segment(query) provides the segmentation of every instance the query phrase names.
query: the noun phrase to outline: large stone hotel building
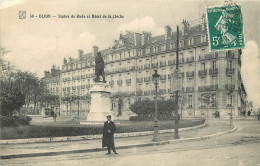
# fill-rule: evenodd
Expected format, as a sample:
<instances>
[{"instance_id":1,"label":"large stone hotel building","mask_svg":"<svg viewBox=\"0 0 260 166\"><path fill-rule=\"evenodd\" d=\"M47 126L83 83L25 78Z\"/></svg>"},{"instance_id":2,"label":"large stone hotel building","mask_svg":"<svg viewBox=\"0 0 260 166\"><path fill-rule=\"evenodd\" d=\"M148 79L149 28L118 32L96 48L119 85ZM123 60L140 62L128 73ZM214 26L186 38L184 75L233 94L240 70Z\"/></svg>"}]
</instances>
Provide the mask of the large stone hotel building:
<instances>
[{"instance_id":1,"label":"large stone hotel building","mask_svg":"<svg viewBox=\"0 0 260 166\"><path fill-rule=\"evenodd\" d=\"M166 100L173 96L173 85L171 80L171 76L176 67L176 37L177 33L169 26L165 26L165 30L164 34L158 36L154 36L149 32L141 32L143 33L131 32L121 33L118 40L114 40L114 45L110 48L103 50L99 50L97 46L93 46L92 53L84 54L81 49L77 59L64 59L60 76L55 75L55 80L52 79L51 74L47 74L45 78L50 80L47 85L50 88L55 88L54 93L59 95L61 100L60 109L61 116L70 116L79 114L83 116L89 111L91 102L89 89L93 83L95 62L94 58L97 52L101 52L105 62L105 68L106 80L111 88L111 106L111 111L120 118L127 118L132 115L129 106L137 100L148 98L153 99L155 94L155 87L152 81L152 75L156 68L160 74L159 91L159 98ZM239 116L241 112L245 110L245 104L246 94L241 75L241 50L209 52L209 47L205 20L203 20L199 23L191 25L185 19L180 27L179 39L179 68L182 74L182 90L180 93L184 101L180 108L180 113L185 117L213 116L213 113L218 110L221 116L228 116L232 109L234 116ZM207 110L205 104L198 99L209 92L211 94L213 102L211 102ZM234 90L230 95L230 89Z\"/></svg>"}]
</instances>

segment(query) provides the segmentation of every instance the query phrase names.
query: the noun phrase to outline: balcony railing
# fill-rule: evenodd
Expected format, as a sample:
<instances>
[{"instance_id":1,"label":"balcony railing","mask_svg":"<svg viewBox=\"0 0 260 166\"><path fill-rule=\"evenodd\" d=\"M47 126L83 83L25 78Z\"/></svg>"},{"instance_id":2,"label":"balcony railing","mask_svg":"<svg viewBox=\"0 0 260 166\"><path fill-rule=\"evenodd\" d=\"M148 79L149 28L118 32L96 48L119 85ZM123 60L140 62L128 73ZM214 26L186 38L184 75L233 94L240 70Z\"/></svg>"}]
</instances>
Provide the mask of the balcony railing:
<instances>
[{"instance_id":1,"label":"balcony railing","mask_svg":"<svg viewBox=\"0 0 260 166\"><path fill-rule=\"evenodd\" d=\"M143 82L143 78L137 78L136 82L138 83L142 83Z\"/></svg>"},{"instance_id":2,"label":"balcony railing","mask_svg":"<svg viewBox=\"0 0 260 166\"><path fill-rule=\"evenodd\" d=\"M131 79L126 79L126 84L131 84Z\"/></svg>"},{"instance_id":3,"label":"balcony railing","mask_svg":"<svg viewBox=\"0 0 260 166\"><path fill-rule=\"evenodd\" d=\"M166 75L160 75L160 80L166 80Z\"/></svg>"},{"instance_id":4,"label":"balcony railing","mask_svg":"<svg viewBox=\"0 0 260 166\"><path fill-rule=\"evenodd\" d=\"M201 77L205 77L207 74L207 70L206 69L204 70L199 70L199 76Z\"/></svg>"},{"instance_id":5,"label":"balcony railing","mask_svg":"<svg viewBox=\"0 0 260 166\"><path fill-rule=\"evenodd\" d=\"M137 70L139 70L143 69L143 65L139 65L138 67L137 65Z\"/></svg>"},{"instance_id":6,"label":"balcony railing","mask_svg":"<svg viewBox=\"0 0 260 166\"><path fill-rule=\"evenodd\" d=\"M85 85L81 85L81 89L85 89Z\"/></svg>"},{"instance_id":7,"label":"balcony railing","mask_svg":"<svg viewBox=\"0 0 260 166\"><path fill-rule=\"evenodd\" d=\"M166 61L162 61L164 62L160 62L160 66L162 67L166 66Z\"/></svg>"},{"instance_id":8,"label":"balcony railing","mask_svg":"<svg viewBox=\"0 0 260 166\"><path fill-rule=\"evenodd\" d=\"M207 86L200 86L198 87L198 91L202 92L209 91L216 91L218 89L218 85L209 85Z\"/></svg>"},{"instance_id":9,"label":"balcony railing","mask_svg":"<svg viewBox=\"0 0 260 166\"><path fill-rule=\"evenodd\" d=\"M194 71L189 71L187 72L186 73L186 77L194 77Z\"/></svg>"},{"instance_id":10,"label":"balcony railing","mask_svg":"<svg viewBox=\"0 0 260 166\"><path fill-rule=\"evenodd\" d=\"M117 84L119 85L122 85L122 80L117 80Z\"/></svg>"},{"instance_id":11,"label":"balcony railing","mask_svg":"<svg viewBox=\"0 0 260 166\"><path fill-rule=\"evenodd\" d=\"M138 96L142 96L143 92L144 91L137 91L136 94Z\"/></svg>"},{"instance_id":12,"label":"balcony railing","mask_svg":"<svg viewBox=\"0 0 260 166\"><path fill-rule=\"evenodd\" d=\"M144 91L144 95L150 95L150 91L149 90L145 90L147 91Z\"/></svg>"},{"instance_id":13,"label":"balcony railing","mask_svg":"<svg viewBox=\"0 0 260 166\"><path fill-rule=\"evenodd\" d=\"M144 67L144 69L149 69L150 68L150 64L145 64Z\"/></svg>"},{"instance_id":14,"label":"balcony railing","mask_svg":"<svg viewBox=\"0 0 260 166\"><path fill-rule=\"evenodd\" d=\"M185 62L184 58L179 58L179 63L184 63Z\"/></svg>"},{"instance_id":15,"label":"balcony railing","mask_svg":"<svg viewBox=\"0 0 260 166\"><path fill-rule=\"evenodd\" d=\"M152 79L150 77L144 77L144 82L148 82Z\"/></svg>"},{"instance_id":16,"label":"balcony railing","mask_svg":"<svg viewBox=\"0 0 260 166\"><path fill-rule=\"evenodd\" d=\"M186 92L194 92L194 87L186 87Z\"/></svg>"},{"instance_id":17,"label":"balcony railing","mask_svg":"<svg viewBox=\"0 0 260 166\"><path fill-rule=\"evenodd\" d=\"M169 67L170 66L175 64L175 60L169 60L168 63Z\"/></svg>"},{"instance_id":18,"label":"balcony railing","mask_svg":"<svg viewBox=\"0 0 260 166\"><path fill-rule=\"evenodd\" d=\"M160 95L166 94L166 89L160 89L159 92Z\"/></svg>"},{"instance_id":19,"label":"balcony railing","mask_svg":"<svg viewBox=\"0 0 260 166\"><path fill-rule=\"evenodd\" d=\"M81 79L85 79L86 78L85 75L81 75Z\"/></svg>"},{"instance_id":20,"label":"balcony railing","mask_svg":"<svg viewBox=\"0 0 260 166\"><path fill-rule=\"evenodd\" d=\"M216 69L209 69L209 74L212 75L217 75L218 73L218 68L214 68Z\"/></svg>"},{"instance_id":21,"label":"balcony railing","mask_svg":"<svg viewBox=\"0 0 260 166\"><path fill-rule=\"evenodd\" d=\"M234 92L235 88L235 85L234 84L230 85L232 84L226 84L225 87L227 91L229 91L233 90Z\"/></svg>"},{"instance_id":22,"label":"balcony railing","mask_svg":"<svg viewBox=\"0 0 260 166\"><path fill-rule=\"evenodd\" d=\"M229 75L234 74L234 70L235 72L234 68L226 68L226 74Z\"/></svg>"},{"instance_id":23,"label":"balcony railing","mask_svg":"<svg viewBox=\"0 0 260 166\"><path fill-rule=\"evenodd\" d=\"M186 62L189 62L187 63L192 62L194 61L194 57L192 56L193 57L188 57L186 58Z\"/></svg>"},{"instance_id":24,"label":"balcony railing","mask_svg":"<svg viewBox=\"0 0 260 166\"><path fill-rule=\"evenodd\" d=\"M109 85L112 85L110 86L114 85L114 81L109 81Z\"/></svg>"},{"instance_id":25,"label":"balcony railing","mask_svg":"<svg viewBox=\"0 0 260 166\"><path fill-rule=\"evenodd\" d=\"M152 67L154 68L158 67L158 63L152 63Z\"/></svg>"}]
</instances>

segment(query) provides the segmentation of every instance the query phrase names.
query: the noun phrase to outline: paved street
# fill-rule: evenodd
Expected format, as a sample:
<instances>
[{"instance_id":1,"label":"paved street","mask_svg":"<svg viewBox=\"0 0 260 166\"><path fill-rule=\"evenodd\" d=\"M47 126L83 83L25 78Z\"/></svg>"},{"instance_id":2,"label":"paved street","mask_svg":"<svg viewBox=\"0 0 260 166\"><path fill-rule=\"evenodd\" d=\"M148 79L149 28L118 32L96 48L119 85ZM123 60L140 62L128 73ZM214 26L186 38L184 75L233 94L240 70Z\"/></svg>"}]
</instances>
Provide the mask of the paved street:
<instances>
[{"instance_id":1,"label":"paved street","mask_svg":"<svg viewBox=\"0 0 260 166\"><path fill-rule=\"evenodd\" d=\"M202 166L215 165L241 165L252 166L260 164L260 123L254 119L238 120L234 121L234 123L238 128L236 132L226 135L206 140L196 141L184 143L153 146L148 147L124 149L118 150L119 154L115 155L106 156L104 151L100 152L82 153L71 154L46 157L33 157L1 160L1 165L127 165L198 165Z\"/></svg>"}]
</instances>

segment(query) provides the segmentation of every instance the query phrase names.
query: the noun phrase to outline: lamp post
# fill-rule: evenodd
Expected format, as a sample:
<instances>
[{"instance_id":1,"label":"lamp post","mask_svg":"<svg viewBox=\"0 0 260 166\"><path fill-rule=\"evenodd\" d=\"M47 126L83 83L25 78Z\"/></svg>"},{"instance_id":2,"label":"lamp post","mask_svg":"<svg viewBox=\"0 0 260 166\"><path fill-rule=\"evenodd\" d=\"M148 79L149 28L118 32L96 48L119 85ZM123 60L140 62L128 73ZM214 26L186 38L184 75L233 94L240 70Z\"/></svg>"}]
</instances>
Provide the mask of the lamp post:
<instances>
[{"instance_id":1,"label":"lamp post","mask_svg":"<svg viewBox=\"0 0 260 166\"><path fill-rule=\"evenodd\" d=\"M230 100L231 105L231 109L230 118L230 125L232 125L232 109L233 105L232 107L233 103L232 105L233 101L232 103L233 98L232 93L233 95L233 88L231 84L231 88L229 92L230 98L231 102Z\"/></svg>"},{"instance_id":2,"label":"lamp post","mask_svg":"<svg viewBox=\"0 0 260 166\"><path fill-rule=\"evenodd\" d=\"M158 142L160 141L158 133L158 130L159 126L157 114L157 103L158 91L158 87L159 79L160 75L157 72L157 70L154 70L155 73L152 75L155 87L155 105L154 120L154 133L153 140L151 141Z\"/></svg>"},{"instance_id":3,"label":"lamp post","mask_svg":"<svg viewBox=\"0 0 260 166\"><path fill-rule=\"evenodd\" d=\"M232 116L233 112L232 114L233 109L232 111L233 103L233 90L232 77L231 78L231 84L229 92L230 98L230 109L231 107L230 114L230 124L232 127L232 119L233 117Z\"/></svg>"}]
</instances>

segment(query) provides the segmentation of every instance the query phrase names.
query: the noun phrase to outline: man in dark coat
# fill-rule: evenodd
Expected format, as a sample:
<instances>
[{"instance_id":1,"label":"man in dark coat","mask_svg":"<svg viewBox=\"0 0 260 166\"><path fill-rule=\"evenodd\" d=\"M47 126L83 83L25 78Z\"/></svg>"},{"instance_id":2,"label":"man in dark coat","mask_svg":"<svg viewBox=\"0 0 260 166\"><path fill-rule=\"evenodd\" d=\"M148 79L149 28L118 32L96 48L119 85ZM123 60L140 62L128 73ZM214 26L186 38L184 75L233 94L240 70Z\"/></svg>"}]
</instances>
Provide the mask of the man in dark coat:
<instances>
[{"instance_id":1,"label":"man in dark coat","mask_svg":"<svg viewBox=\"0 0 260 166\"><path fill-rule=\"evenodd\" d=\"M109 120L104 123L103 134L102 146L103 148L106 147L108 148L108 153L106 154L111 154L111 147L112 149L115 154L118 154L115 149L114 140L114 134L116 130L116 129L115 125L113 121L111 121L111 115L108 115L107 118Z\"/></svg>"},{"instance_id":2,"label":"man in dark coat","mask_svg":"<svg viewBox=\"0 0 260 166\"><path fill-rule=\"evenodd\" d=\"M101 82L100 77L101 75L103 80L103 82L107 82L105 81L104 66L104 61L102 57L100 52L98 52L96 57L95 58L95 76L96 74L95 82Z\"/></svg>"}]
</instances>

